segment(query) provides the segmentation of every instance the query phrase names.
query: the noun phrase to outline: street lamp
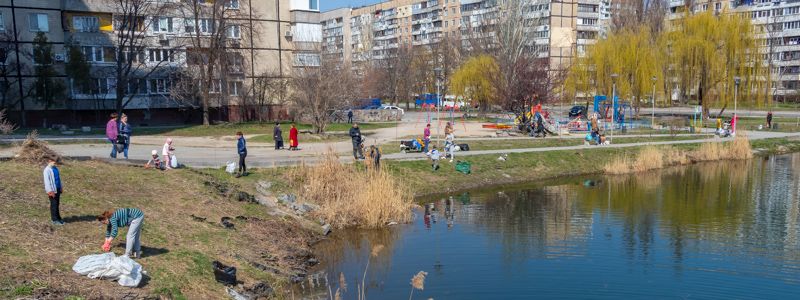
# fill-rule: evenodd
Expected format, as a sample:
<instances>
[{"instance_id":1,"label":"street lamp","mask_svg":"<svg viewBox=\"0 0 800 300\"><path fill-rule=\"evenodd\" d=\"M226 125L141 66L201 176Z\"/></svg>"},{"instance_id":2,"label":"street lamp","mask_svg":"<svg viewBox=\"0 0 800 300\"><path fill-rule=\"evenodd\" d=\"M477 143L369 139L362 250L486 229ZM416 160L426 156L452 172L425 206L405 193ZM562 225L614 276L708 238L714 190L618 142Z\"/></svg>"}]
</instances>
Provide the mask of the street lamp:
<instances>
[{"instance_id":1,"label":"street lamp","mask_svg":"<svg viewBox=\"0 0 800 300\"><path fill-rule=\"evenodd\" d=\"M734 95L734 106L733 123L733 127L732 129L735 136L736 133L736 123L738 123L737 109L737 105L738 87L739 86L741 82L741 78L739 76L735 76L734 79L735 86Z\"/></svg>"},{"instance_id":2,"label":"street lamp","mask_svg":"<svg viewBox=\"0 0 800 300\"><path fill-rule=\"evenodd\" d=\"M655 129L655 90L657 79L656 75L651 78L652 79L653 85L652 104L652 119L651 128Z\"/></svg>"},{"instance_id":3,"label":"street lamp","mask_svg":"<svg viewBox=\"0 0 800 300\"><path fill-rule=\"evenodd\" d=\"M614 73L612 75L611 73L612 83L612 114L611 129L611 133L610 138L613 142L614 127L615 125L616 109L616 102L615 98L616 82L618 75L619 74Z\"/></svg>"},{"instance_id":4,"label":"street lamp","mask_svg":"<svg viewBox=\"0 0 800 300\"><path fill-rule=\"evenodd\" d=\"M437 91L437 106L436 104L437 112L437 125L436 129L437 133L437 137L436 144L439 145L440 139L440 133L441 135L440 128L441 124L440 119L440 109L442 102L441 94L440 81L442 70L440 67L436 67L434 70L435 75L436 79Z\"/></svg>"}]
</instances>

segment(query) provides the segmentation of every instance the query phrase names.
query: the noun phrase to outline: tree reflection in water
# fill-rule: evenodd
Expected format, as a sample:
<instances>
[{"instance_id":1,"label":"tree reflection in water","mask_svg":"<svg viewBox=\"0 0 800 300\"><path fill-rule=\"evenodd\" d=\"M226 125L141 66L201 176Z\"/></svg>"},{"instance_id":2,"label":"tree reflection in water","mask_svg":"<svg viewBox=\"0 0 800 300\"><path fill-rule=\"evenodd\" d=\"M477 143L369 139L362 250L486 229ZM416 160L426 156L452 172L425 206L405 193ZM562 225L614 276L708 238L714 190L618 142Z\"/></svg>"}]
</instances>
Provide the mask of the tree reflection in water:
<instances>
[{"instance_id":1,"label":"tree reflection in water","mask_svg":"<svg viewBox=\"0 0 800 300\"><path fill-rule=\"evenodd\" d=\"M519 186L424 198L414 224L381 230L343 232L316 248L327 271L347 269L356 274L346 274L352 287L361 273L354 271L365 265L372 245L385 245L384 253L370 262L370 287L396 296L382 289L391 282L393 267L409 271L408 264L420 264L413 269L431 271L431 289L442 283L441 278L463 278L444 272L443 265L464 258L463 264L476 264L484 270L505 270L495 275L502 276L519 266L531 267L530 262L610 260L603 268L627 268L656 273L668 268L675 276L696 271L709 261L725 257L725 265L712 265L708 272L733 273L800 283L798 277L785 275L800 273L800 155L785 155L753 160L708 163L624 176L594 176L562 179L533 186ZM494 257L482 257L480 253L496 253ZM503 266L491 265L495 260Z\"/></svg>"}]
</instances>

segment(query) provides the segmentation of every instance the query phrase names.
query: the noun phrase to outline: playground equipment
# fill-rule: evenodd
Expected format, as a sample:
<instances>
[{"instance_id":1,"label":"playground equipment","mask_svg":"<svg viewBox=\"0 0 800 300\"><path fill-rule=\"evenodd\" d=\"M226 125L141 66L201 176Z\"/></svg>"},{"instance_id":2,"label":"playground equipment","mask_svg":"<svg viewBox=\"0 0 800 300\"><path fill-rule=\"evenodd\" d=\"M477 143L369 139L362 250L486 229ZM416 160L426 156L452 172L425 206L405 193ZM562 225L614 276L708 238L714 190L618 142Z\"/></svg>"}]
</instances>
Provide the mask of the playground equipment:
<instances>
[{"instance_id":1,"label":"playground equipment","mask_svg":"<svg viewBox=\"0 0 800 300\"><path fill-rule=\"evenodd\" d=\"M612 116L619 127L625 127L625 116L633 116L633 109L629 101L620 101L618 96L615 96L615 101L609 101L605 95L596 95L594 98L594 104L593 111L602 119L609 121L611 121Z\"/></svg>"}]
</instances>

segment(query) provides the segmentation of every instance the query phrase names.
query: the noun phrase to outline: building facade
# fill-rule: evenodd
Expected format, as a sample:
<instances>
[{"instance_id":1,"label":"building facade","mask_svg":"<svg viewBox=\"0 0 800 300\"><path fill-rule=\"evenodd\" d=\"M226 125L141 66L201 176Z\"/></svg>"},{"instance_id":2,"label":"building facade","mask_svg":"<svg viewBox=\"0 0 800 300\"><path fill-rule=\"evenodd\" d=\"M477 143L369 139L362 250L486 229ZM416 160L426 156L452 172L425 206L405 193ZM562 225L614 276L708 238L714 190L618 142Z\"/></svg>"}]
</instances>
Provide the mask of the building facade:
<instances>
[{"instance_id":1,"label":"building facade","mask_svg":"<svg viewBox=\"0 0 800 300\"><path fill-rule=\"evenodd\" d=\"M115 108L118 90L124 93L125 110L137 124L147 124L199 122L198 103L191 97L178 97L174 88L185 73L202 67L210 54L211 38L218 35L223 41L217 44L219 60L209 91L214 100L209 102L214 120L235 121L245 117L241 106L245 106L256 81L265 77L289 77L294 59L292 42L284 34L292 29L290 0L204 0L199 2L186 0L129 0L115 1L93 0L0 0L0 60L2 104L14 121L37 127L47 119L51 123L83 125L100 123ZM79 54L88 66L87 78L75 78L75 58L70 58ZM123 68L135 68L131 79L119 90L117 70ZM54 97L41 92L42 83L54 90L62 86L64 92ZM116 3L138 4L146 8L132 12ZM125 42L119 37L130 33L140 40L139 44ZM43 45L49 45L47 58L41 57ZM197 88L199 81L188 85ZM45 68L52 72L42 73Z\"/></svg>"},{"instance_id":2,"label":"building facade","mask_svg":"<svg viewBox=\"0 0 800 300\"><path fill-rule=\"evenodd\" d=\"M421 46L431 46L446 38L461 40L464 48L490 44L495 36L498 19L513 5L503 0L394 0L352 9L339 9L323 14L322 24L336 24L335 19L347 20L349 11L351 36L344 36L337 30L323 31L323 39L349 38L351 42L350 53L342 52L341 56L346 60L383 59L393 54L402 45ZM529 51L536 52L539 57L549 59L551 67L555 69L566 67L575 55L581 55L586 47L605 35L610 22L610 0L567 0L563 1L541 0L520 0L519 4Z\"/></svg>"}]
</instances>

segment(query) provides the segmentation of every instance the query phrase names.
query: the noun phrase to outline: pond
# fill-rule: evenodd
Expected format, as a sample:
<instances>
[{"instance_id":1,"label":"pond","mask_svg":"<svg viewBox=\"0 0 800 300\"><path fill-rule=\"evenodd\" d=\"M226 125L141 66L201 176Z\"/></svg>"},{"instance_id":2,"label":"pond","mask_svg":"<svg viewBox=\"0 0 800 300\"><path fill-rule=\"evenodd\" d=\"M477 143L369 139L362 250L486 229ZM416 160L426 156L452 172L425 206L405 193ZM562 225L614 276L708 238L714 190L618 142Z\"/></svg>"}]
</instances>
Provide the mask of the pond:
<instances>
[{"instance_id":1,"label":"pond","mask_svg":"<svg viewBox=\"0 0 800 300\"><path fill-rule=\"evenodd\" d=\"M423 290L414 290L414 299L648 298L745 298L780 299L797 297L800 288L800 155L794 154L736 162L710 163L628 176L595 176L565 179L537 184L488 189L421 199L414 222L385 230L343 231L317 246L316 251L322 262L317 274L303 284L301 293L306 300L327 298L339 288L341 275L348 287L340 289L343 299L358 299L358 286L364 282L368 299L407 299L411 294L411 277L422 270L428 273ZM383 247L374 257L371 253L377 244Z\"/></svg>"}]
</instances>

